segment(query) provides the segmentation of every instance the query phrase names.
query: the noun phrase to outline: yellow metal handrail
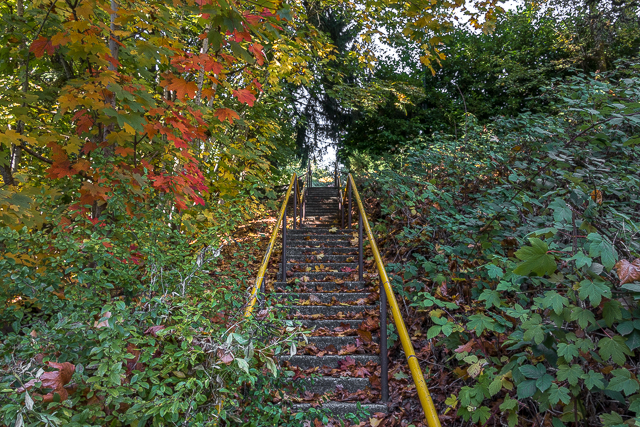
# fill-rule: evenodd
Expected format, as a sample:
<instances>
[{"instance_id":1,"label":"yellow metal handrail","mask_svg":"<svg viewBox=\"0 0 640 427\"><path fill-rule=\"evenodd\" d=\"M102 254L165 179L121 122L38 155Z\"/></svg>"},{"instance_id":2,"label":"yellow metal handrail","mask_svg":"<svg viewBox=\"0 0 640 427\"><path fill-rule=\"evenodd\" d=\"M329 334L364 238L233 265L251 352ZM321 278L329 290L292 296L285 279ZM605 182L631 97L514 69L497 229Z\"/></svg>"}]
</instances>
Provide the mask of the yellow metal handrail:
<instances>
[{"instance_id":1,"label":"yellow metal handrail","mask_svg":"<svg viewBox=\"0 0 640 427\"><path fill-rule=\"evenodd\" d=\"M385 269L384 264L373 235L360 197L353 178L350 173L348 177L363 223L364 228L367 234L385 293L389 304L402 346L407 358L412 377L416 387L421 405L425 414L426 420L429 427L441 427L439 419L432 399L427 387L405 324L398 304Z\"/></svg>"},{"instance_id":2,"label":"yellow metal handrail","mask_svg":"<svg viewBox=\"0 0 640 427\"><path fill-rule=\"evenodd\" d=\"M264 279L270 257L273 250L282 221L287 207L288 201L296 179L298 174L294 173L292 177L287 191L274 229L266 252L256 278L255 284L251 292L249 303L245 311L244 316L247 317L251 316L255 305L257 301L262 282Z\"/></svg>"}]
</instances>

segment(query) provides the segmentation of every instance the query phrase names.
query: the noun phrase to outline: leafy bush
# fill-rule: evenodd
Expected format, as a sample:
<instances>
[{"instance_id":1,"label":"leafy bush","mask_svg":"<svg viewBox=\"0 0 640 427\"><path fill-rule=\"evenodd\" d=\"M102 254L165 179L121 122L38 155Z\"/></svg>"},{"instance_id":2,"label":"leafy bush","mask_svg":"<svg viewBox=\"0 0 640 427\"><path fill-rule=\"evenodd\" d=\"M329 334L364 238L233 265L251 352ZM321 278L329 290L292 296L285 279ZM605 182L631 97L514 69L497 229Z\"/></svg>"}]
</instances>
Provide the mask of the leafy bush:
<instances>
[{"instance_id":1,"label":"leafy bush","mask_svg":"<svg viewBox=\"0 0 640 427\"><path fill-rule=\"evenodd\" d=\"M0 346L3 368L0 379L2 404L0 410L4 425L161 425L180 422L186 425L219 425L220 420L236 425L274 425L284 420L287 411L272 402L272 390L281 388L273 357L286 348L298 329L282 336L285 321L266 309L256 319L244 320L245 290L255 270L246 267L262 254L256 243L234 243L231 233L245 216L238 208L218 209L208 218L185 211L176 214L167 195L152 198L148 203L157 208L151 209L116 191L102 217L93 221L82 215L62 215L60 223L37 230L0 228L0 245L4 254L0 262L1 297L6 303L0 310L3 337ZM146 215L128 215L131 209Z\"/></svg>"},{"instance_id":2,"label":"leafy bush","mask_svg":"<svg viewBox=\"0 0 640 427\"><path fill-rule=\"evenodd\" d=\"M637 379L637 352L640 345L640 239L640 84L638 63L628 63L609 74L580 75L546 88L544 97L558 112L554 115L523 114L515 118L496 118L491 126L481 127L468 115L461 139L441 134L418 140L399 154L378 160L360 156L359 163L377 169L356 171L367 194L380 200L378 234L388 236L383 243L389 257L401 261L389 269L403 273L394 277L399 292L409 299L415 310L427 313L426 334L448 353L449 372L463 380L464 385L446 399L446 406L464 420L485 425L491 418L516 426L520 420L535 418L538 425L586 422L590 425L618 426L640 415L640 384ZM441 385L441 394L451 390Z\"/></svg>"}]
</instances>

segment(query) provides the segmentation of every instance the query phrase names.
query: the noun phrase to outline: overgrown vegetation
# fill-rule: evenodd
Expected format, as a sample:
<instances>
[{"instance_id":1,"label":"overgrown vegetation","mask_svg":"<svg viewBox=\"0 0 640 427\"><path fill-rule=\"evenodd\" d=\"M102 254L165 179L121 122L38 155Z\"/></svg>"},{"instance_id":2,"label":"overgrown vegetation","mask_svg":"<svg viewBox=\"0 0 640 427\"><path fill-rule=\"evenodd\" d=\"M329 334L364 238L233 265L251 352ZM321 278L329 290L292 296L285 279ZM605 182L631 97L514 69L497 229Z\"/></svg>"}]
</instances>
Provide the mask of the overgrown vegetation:
<instances>
[{"instance_id":1,"label":"overgrown vegetation","mask_svg":"<svg viewBox=\"0 0 640 427\"><path fill-rule=\"evenodd\" d=\"M379 203L378 235L386 236L384 244L397 291L425 321L426 340L432 340L432 351L426 364L431 370L430 387L442 411L444 424L466 422L483 425L631 425L640 420L640 385L637 379L637 352L640 345L640 242L640 149L640 83L638 62L622 62L614 72L579 75L546 87L540 100L558 112L554 115L525 113L513 118L499 118L481 127L470 114L461 126L465 133L459 138L439 133L413 141L398 154L382 159L363 154L351 156L351 164L368 196Z\"/></svg>"}]
</instances>

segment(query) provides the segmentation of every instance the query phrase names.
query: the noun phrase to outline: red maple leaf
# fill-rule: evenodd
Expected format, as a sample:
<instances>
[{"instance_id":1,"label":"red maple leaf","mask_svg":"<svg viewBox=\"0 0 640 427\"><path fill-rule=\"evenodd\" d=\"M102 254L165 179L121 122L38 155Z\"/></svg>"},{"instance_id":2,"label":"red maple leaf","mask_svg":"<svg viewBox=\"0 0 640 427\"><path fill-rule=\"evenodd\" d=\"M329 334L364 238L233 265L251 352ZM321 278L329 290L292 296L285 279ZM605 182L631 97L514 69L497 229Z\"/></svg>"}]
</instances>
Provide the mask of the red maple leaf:
<instances>
[{"instance_id":1,"label":"red maple leaf","mask_svg":"<svg viewBox=\"0 0 640 427\"><path fill-rule=\"evenodd\" d=\"M255 95L249 90L247 89L238 89L240 90L235 90L233 91L233 95L237 97L240 102L248 104L249 106L253 106L256 99Z\"/></svg>"},{"instance_id":2,"label":"red maple leaf","mask_svg":"<svg viewBox=\"0 0 640 427\"><path fill-rule=\"evenodd\" d=\"M214 114L222 123L224 120L228 120L231 124L235 120L239 119L239 117L238 113L233 110L226 108L222 108L215 111Z\"/></svg>"},{"instance_id":3,"label":"red maple leaf","mask_svg":"<svg viewBox=\"0 0 640 427\"><path fill-rule=\"evenodd\" d=\"M30 52L34 53L37 58L39 58L43 56L45 52L49 55L53 55L55 48L49 39L41 36L34 41L33 41L29 49Z\"/></svg>"},{"instance_id":4,"label":"red maple leaf","mask_svg":"<svg viewBox=\"0 0 640 427\"><path fill-rule=\"evenodd\" d=\"M124 157L135 154L134 153L134 149L129 147L120 147L120 146L115 149L115 153Z\"/></svg>"},{"instance_id":5,"label":"red maple leaf","mask_svg":"<svg viewBox=\"0 0 640 427\"><path fill-rule=\"evenodd\" d=\"M265 56L263 52L263 47L261 44L257 43L253 43L248 47L248 51L252 53L255 57L258 64L259 65L263 65Z\"/></svg>"}]
</instances>

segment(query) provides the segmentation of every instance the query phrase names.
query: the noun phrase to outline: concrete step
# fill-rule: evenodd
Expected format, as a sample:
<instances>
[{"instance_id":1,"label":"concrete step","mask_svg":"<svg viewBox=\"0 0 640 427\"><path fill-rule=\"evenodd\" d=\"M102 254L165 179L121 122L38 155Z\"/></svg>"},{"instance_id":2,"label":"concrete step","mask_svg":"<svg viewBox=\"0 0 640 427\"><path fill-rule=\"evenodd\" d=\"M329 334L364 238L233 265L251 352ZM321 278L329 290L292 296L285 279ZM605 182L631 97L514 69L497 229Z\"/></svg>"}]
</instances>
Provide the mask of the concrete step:
<instances>
[{"instance_id":1,"label":"concrete step","mask_svg":"<svg viewBox=\"0 0 640 427\"><path fill-rule=\"evenodd\" d=\"M360 291L364 292L374 289L373 285L363 282L354 282L337 283L329 282L303 282L295 283L275 282L275 290L281 289L288 293L290 289L293 293L298 286L304 286L308 289L312 290L316 290L316 293L324 293L326 292L331 293L337 291ZM269 295L275 295L274 293Z\"/></svg>"},{"instance_id":2,"label":"concrete step","mask_svg":"<svg viewBox=\"0 0 640 427\"><path fill-rule=\"evenodd\" d=\"M342 263L334 263L312 262L294 262L292 263L288 263L288 268L292 267L305 268L311 268L310 272L316 271L316 267L321 268L329 268L332 270L337 270L339 271L344 268L357 269L358 267L358 262Z\"/></svg>"},{"instance_id":3,"label":"concrete step","mask_svg":"<svg viewBox=\"0 0 640 427\"><path fill-rule=\"evenodd\" d=\"M362 404L351 402L338 402L328 401L319 405L318 408L328 410L332 416L344 419L345 416L349 414L356 414L360 411L364 411L368 413L368 415L364 415L359 421L366 420L374 414L380 412L385 413L389 412L387 406L383 404L376 404L368 403ZM292 410L294 413L303 412L307 412L312 407L311 404L306 403L304 404L296 404L292 405Z\"/></svg>"},{"instance_id":4,"label":"concrete step","mask_svg":"<svg viewBox=\"0 0 640 427\"><path fill-rule=\"evenodd\" d=\"M349 255L312 255L296 254L294 255L288 255L287 257L288 261L310 262L314 262L323 263L331 265L341 263L357 261L357 256Z\"/></svg>"},{"instance_id":5,"label":"concrete step","mask_svg":"<svg viewBox=\"0 0 640 427\"><path fill-rule=\"evenodd\" d=\"M287 232L287 240L292 242L305 241L341 241L348 242L354 238L351 234L319 234L307 235Z\"/></svg>"},{"instance_id":6,"label":"concrete step","mask_svg":"<svg viewBox=\"0 0 640 427\"><path fill-rule=\"evenodd\" d=\"M312 255L320 253L328 255L349 255L353 256L358 254L358 247L311 247L307 248L303 247L298 247L292 248L289 244L287 247L287 255Z\"/></svg>"},{"instance_id":7,"label":"concrete step","mask_svg":"<svg viewBox=\"0 0 640 427\"><path fill-rule=\"evenodd\" d=\"M301 326L308 329L313 330L317 328L326 328L330 330L340 327L347 326L353 329L358 329L363 322L362 319L353 320L347 319L345 320L297 320L294 322L300 322Z\"/></svg>"},{"instance_id":8,"label":"concrete step","mask_svg":"<svg viewBox=\"0 0 640 427\"><path fill-rule=\"evenodd\" d=\"M340 240L336 241L330 241L308 240L298 240L291 242L287 242L287 247L315 247L319 248L323 245L330 247L348 247L352 246L349 241ZM353 246L356 251L357 247Z\"/></svg>"},{"instance_id":9,"label":"concrete step","mask_svg":"<svg viewBox=\"0 0 640 427\"><path fill-rule=\"evenodd\" d=\"M286 308L295 316L295 314L299 313L303 315L311 315L320 314L324 316L334 316L340 313L360 313L371 309L378 313L379 307L378 303L377 305L364 305L360 306L356 305L348 306L290 306Z\"/></svg>"},{"instance_id":10,"label":"concrete step","mask_svg":"<svg viewBox=\"0 0 640 427\"><path fill-rule=\"evenodd\" d=\"M298 229L294 231L292 230L288 230L289 233L296 234L307 235L326 234L339 235L346 234L350 235L353 234L354 230L343 229L337 226L333 232L328 231L332 228L321 227L309 228L303 227Z\"/></svg>"},{"instance_id":11,"label":"concrete step","mask_svg":"<svg viewBox=\"0 0 640 427\"><path fill-rule=\"evenodd\" d=\"M300 301L308 301L313 296L318 299L314 302L318 304L326 304L331 303L334 298L339 303L354 303L359 300L368 298L371 293L351 293L329 292L319 293L316 292L312 293L277 293L273 294L280 300L292 301L294 304Z\"/></svg>"},{"instance_id":12,"label":"concrete step","mask_svg":"<svg viewBox=\"0 0 640 427\"><path fill-rule=\"evenodd\" d=\"M356 345L356 341L359 339L362 343L362 341L357 335L354 336L322 336L316 337L312 336L308 337L309 344L313 344L320 350L324 349L328 346L332 345L338 350L349 345ZM378 337L373 337L372 341L376 343L379 341ZM302 343L299 347L303 347Z\"/></svg>"},{"instance_id":13,"label":"concrete step","mask_svg":"<svg viewBox=\"0 0 640 427\"><path fill-rule=\"evenodd\" d=\"M299 367L301 369L307 369L325 366L331 368L338 368L340 361L344 361L348 357L353 358L358 363L367 364L365 363L372 362L379 363L380 359L379 355L367 355L354 354L350 355L327 355L320 357L316 356L302 355L289 356L279 357L280 361L288 361L293 366ZM320 377L323 379L338 379L340 378L328 377ZM348 377L346 372L344 377Z\"/></svg>"},{"instance_id":14,"label":"concrete step","mask_svg":"<svg viewBox=\"0 0 640 427\"><path fill-rule=\"evenodd\" d=\"M328 276L338 279L347 278L353 274L357 274L357 272L304 272L293 272L287 275L288 278L297 278L308 277L310 281L321 281L325 280L325 277ZM290 270L289 269L288 273L292 272ZM332 281L331 279L326 281Z\"/></svg>"},{"instance_id":15,"label":"concrete step","mask_svg":"<svg viewBox=\"0 0 640 427\"><path fill-rule=\"evenodd\" d=\"M307 390L313 393L322 394L329 392L335 392L338 385L340 385L346 392L353 393L372 387L368 378L354 378L342 377L338 378L328 377L320 377L322 378L306 379L301 379L296 381L298 384L303 386Z\"/></svg>"}]
</instances>

